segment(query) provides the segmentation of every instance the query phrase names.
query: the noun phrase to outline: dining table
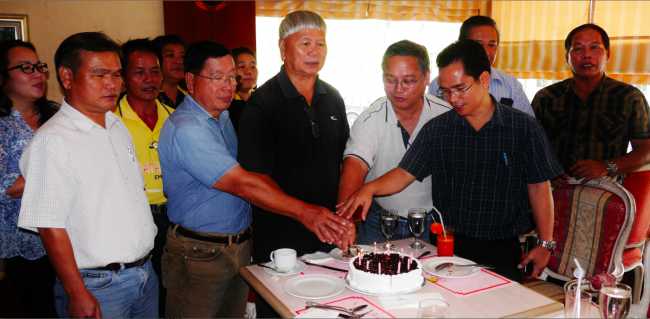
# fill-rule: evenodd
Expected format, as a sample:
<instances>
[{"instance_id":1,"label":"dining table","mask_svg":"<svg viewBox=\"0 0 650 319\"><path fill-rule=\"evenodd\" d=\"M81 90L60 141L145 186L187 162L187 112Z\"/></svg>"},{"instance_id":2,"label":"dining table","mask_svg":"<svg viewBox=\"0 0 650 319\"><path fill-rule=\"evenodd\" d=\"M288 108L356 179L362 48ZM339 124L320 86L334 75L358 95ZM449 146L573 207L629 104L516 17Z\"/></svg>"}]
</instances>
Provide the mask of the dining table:
<instances>
[{"instance_id":1,"label":"dining table","mask_svg":"<svg viewBox=\"0 0 650 319\"><path fill-rule=\"evenodd\" d=\"M263 268L255 264L240 268L240 274L253 290L262 298L283 318L292 318L306 311L306 302L311 301L323 304L345 306L368 304L368 317L401 318L413 318L418 316L417 302L419 297L432 297L444 300L450 305L450 318L530 318L541 317L552 318L563 317L563 305L520 284L482 268L477 276L466 278L446 278L432 275L426 271L422 271L425 281L421 288L408 294L394 296L384 296L363 292L346 285L344 290L335 295L315 300L293 296L285 291L285 282L295 282L297 277L311 275L324 275L344 279L350 264L331 258L317 264L340 269L340 271L307 264L305 269L291 276L283 276L273 275ZM419 260L422 264L435 262L437 258L449 258L438 256L436 246L425 242L426 247L422 249L412 249L407 246L414 242L414 237L391 241L396 247L392 252L416 257L427 251L431 252ZM383 252L384 243L376 243L378 252ZM298 257L303 262L308 259ZM366 246L367 250L373 249Z\"/></svg>"}]
</instances>

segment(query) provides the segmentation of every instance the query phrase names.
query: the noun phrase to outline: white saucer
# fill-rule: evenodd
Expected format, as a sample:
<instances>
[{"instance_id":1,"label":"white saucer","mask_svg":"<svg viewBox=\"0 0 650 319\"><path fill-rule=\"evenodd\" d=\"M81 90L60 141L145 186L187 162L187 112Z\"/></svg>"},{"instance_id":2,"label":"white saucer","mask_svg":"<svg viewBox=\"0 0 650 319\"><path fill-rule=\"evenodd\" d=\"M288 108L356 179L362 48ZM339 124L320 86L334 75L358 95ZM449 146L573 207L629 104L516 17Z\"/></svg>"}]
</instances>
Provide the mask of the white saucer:
<instances>
[{"instance_id":1,"label":"white saucer","mask_svg":"<svg viewBox=\"0 0 650 319\"><path fill-rule=\"evenodd\" d=\"M337 248L332 249L329 254L335 261L346 263L347 263L356 256L348 257L343 257L343 253L341 249ZM363 252L369 252L371 248L371 247L367 246L357 245L365 251Z\"/></svg>"},{"instance_id":2,"label":"white saucer","mask_svg":"<svg viewBox=\"0 0 650 319\"><path fill-rule=\"evenodd\" d=\"M343 277L343 281L345 285L345 287L355 292L366 295L373 296L384 296L403 295L412 293L418 291L424 287L426 280L423 276L422 278L422 283L420 286L413 289L409 291L402 292L397 294L381 294L369 292L352 287L349 282L348 277L349 273Z\"/></svg>"},{"instance_id":3,"label":"white saucer","mask_svg":"<svg viewBox=\"0 0 650 319\"><path fill-rule=\"evenodd\" d=\"M287 272L278 272L264 267L264 271L272 275L283 276L287 276L296 274L301 272L305 270L307 266L306 264L301 261L297 260L296 259L296 264L293 269ZM270 262L264 265L275 269L275 265L273 261Z\"/></svg>"},{"instance_id":4,"label":"white saucer","mask_svg":"<svg viewBox=\"0 0 650 319\"><path fill-rule=\"evenodd\" d=\"M287 280L284 285L284 289L286 293L292 296L305 299L319 299L331 297L337 295L346 289L342 280L336 277L322 274L310 274L301 276L293 277Z\"/></svg>"},{"instance_id":5,"label":"white saucer","mask_svg":"<svg viewBox=\"0 0 650 319\"><path fill-rule=\"evenodd\" d=\"M455 257L434 257L421 261L423 269L428 273L435 276L439 277L450 278L465 278L475 276L479 274L481 270L480 268L469 267L465 268L456 268L452 267L438 271L434 268L443 263L449 262L460 265L466 265L477 264L474 262L466 259Z\"/></svg>"}]
</instances>

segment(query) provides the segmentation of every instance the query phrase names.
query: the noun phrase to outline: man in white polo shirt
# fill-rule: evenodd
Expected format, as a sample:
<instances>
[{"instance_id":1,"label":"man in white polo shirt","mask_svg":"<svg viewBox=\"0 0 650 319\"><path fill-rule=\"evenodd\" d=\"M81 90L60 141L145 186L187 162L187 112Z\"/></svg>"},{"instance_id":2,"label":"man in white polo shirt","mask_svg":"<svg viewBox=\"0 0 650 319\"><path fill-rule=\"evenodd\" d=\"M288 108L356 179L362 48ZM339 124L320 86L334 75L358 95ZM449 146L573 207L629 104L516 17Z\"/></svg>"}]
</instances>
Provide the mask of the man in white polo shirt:
<instances>
[{"instance_id":1,"label":"man in white polo shirt","mask_svg":"<svg viewBox=\"0 0 650 319\"><path fill-rule=\"evenodd\" d=\"M147 197L144 191L145 185L130 134L118 116L109 111L116 106L121 83L120 46L107 36L96 31L72 35L62 42L55 54L57 78L65 93L60 111L39 129L25 149L20 161L21 171L26 181L18 227L39 232L58 279L54 287L57 313L61 317L108 317L158 317L158 280L149 259L157 229L153 221Z\"/></svg>"},{"instance_id":2,"label":"man in white polo shirt","mask_svg":"<svg viewBox=\"0 0 650 319\"><path fill-rule=\"evenodd\" d=\"M364 182L369 182L396 168L402 158L424 124L433 118L452 109L447 102L424 92L430 80L430 62L428 53L425 47L407 40L403 40L390 45L382 58L383 79L386 95L376 101L357 118L351 129L345 152L342 173L339 184L338 203L343 201L362 186ZM431 187L431 176L420 182L415 182L401 192L391 196L375 197L367 216L360 226L357 237L357 244L369 244L387 241L380 229L379 216L382 208L398 210L400 218L397 232L392 239L412 237L407 221L409 208L424 208L428 213L432 210ZM432 221L430 213L427 218L427 230ZM427 237L429 232L425 232L424 240L428 241ZM353 218L350 213L346 218Z\"/></svg>"}]
</instances>

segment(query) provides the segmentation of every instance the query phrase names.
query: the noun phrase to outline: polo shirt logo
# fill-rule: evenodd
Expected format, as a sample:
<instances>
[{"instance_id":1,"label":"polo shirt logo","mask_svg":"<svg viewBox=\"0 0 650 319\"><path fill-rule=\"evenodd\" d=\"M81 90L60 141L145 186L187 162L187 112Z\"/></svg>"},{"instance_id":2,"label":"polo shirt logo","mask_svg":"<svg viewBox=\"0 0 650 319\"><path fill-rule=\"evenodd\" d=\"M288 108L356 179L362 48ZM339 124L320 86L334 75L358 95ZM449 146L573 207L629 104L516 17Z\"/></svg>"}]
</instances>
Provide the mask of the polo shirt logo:
<instances>
[{"instance_id":1,"label":"polo shirt logo","mask_svg":"<svg viewBox=\"0 0 650 319\"><path fill-rule=\"evenodd\" d=\"M335 121L337 121L337 118L334 116L330 116L331 119Z\"/></svg>"}]
</instances>

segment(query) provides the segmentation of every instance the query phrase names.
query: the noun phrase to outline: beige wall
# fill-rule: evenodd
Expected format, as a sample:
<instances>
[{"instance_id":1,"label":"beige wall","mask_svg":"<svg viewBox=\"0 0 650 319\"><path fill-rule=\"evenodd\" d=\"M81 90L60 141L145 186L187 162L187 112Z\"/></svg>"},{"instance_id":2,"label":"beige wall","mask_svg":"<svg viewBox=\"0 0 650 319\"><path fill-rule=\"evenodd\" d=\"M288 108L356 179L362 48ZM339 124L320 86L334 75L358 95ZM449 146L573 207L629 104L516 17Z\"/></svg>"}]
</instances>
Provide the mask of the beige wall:
<instances>
[{"instance_id":1,"label":"beige wall","mask_svg":"<svg viewBox=\"0 0 650 319\"><path fill-rule=\"evenodd\" d=\"M47 98L61 104L62 92L56 78L54 63L54 54L60 43L69 36L78 32L97 31L103 31L115 40L125 41L130 38L153 37L164 34L163 1L0 1L0 13L23 14L28 14L29 32L29 40L36 48L40 60L48 64L49 68Z\"/></svg>"}]
</instances>

